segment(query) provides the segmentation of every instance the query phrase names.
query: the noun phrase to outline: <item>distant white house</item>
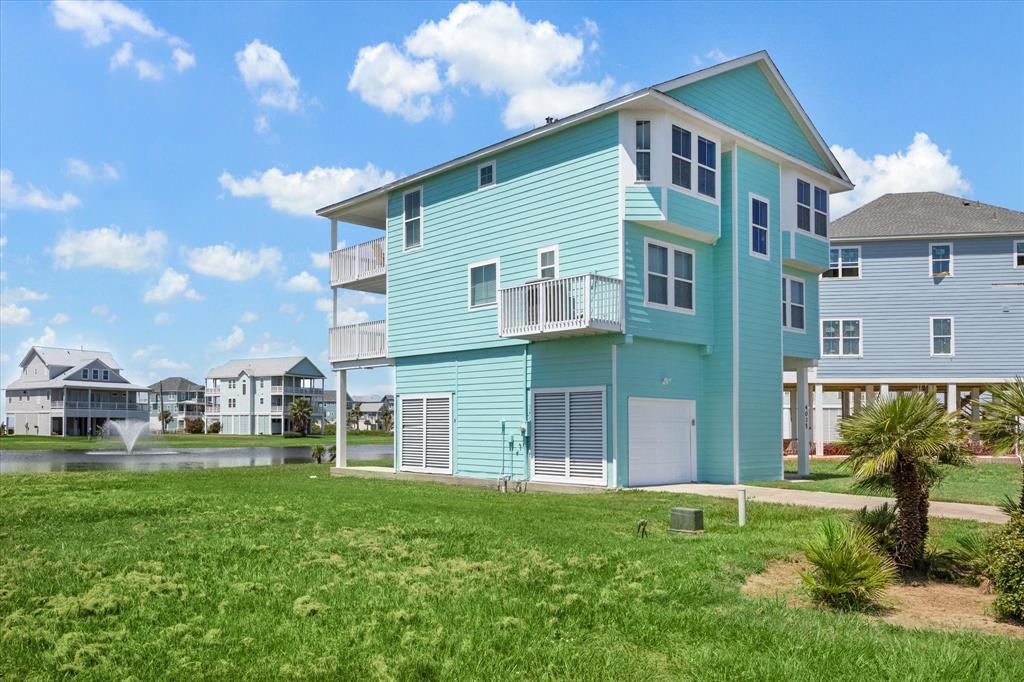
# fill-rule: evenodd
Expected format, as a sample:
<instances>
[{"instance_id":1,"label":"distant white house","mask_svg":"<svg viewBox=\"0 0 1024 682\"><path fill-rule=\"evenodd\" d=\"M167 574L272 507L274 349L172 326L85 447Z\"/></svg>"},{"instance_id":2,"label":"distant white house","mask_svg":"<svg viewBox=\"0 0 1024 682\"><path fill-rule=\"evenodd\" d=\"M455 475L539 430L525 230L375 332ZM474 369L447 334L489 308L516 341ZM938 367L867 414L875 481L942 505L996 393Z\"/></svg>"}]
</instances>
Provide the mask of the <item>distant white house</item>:
<instances>
[{"instance_id":1,"label":"distant white house","mask_svg":"<svg viewBox=\"0 0 1024 682\"><path fill-rule=\"evenodd\" d=\"M350 396L348 401L349 411L354 406L358 406L359 418L355 426L355 430L380 430L384 428L381 412L385 407L394 415L394 396L390 394L384 395L364 395Z\"/></svg>"},{"instance_id":2,"label":"distant white house","mask_svg":"<svg viewBox=\"0 0 1024 682\"><path fill-rule=\"evenodd\" d=\"M208 430L212 423L219 422L222 434L279 434L292 429L289 409L292 402L299 398L306 398L312 406L311 422L324 426L324 375L307 356L233 360L213 369L207 374L205 388L205 418Z\"/></svg>"},{"instance_id":3,"label":"distant white house","mask_svg":"<svg viewBox=\"0 0 1024 682\"><path fill-rule=\"evenodd\" d=\"M17 435L94 435L107 421L148 420L147 388L132 383L122 376L120 367L109 352L101 351L33 346L20 363L21 375L6 387L6 412L8 424Z\"/></svg>"}]
</instances>

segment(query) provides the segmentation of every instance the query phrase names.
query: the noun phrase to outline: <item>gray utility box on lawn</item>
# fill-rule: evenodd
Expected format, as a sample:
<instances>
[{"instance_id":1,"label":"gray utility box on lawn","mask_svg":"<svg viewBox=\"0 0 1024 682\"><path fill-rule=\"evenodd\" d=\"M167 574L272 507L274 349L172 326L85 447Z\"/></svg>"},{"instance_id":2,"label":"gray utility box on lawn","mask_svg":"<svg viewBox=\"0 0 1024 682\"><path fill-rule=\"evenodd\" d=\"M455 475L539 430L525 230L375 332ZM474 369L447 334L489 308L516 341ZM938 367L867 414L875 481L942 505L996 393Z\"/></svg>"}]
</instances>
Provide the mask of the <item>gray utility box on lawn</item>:
<instances>
[{"instance_id":1,"label":"gray utility box on lawn","mask_svg":"<svg viewBox=\"0 0 1024 682\"><path fill-rule=\"evenodd\" d=\"M670 512L670 521L669 532L678 533L699 534L704 532L703 517L703 511L700 509L682 508L672 508Z\"/></svg>"}]
</instances>

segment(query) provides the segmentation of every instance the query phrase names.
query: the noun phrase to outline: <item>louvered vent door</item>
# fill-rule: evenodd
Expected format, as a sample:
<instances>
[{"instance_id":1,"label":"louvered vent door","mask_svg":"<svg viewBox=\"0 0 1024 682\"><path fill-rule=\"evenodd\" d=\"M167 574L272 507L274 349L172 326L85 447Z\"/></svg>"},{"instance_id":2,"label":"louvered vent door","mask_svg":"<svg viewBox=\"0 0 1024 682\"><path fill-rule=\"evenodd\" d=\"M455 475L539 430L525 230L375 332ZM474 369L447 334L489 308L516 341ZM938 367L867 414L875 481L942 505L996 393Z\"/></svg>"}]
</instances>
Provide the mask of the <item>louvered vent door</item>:
<instances>
[{"instance_id":1,"label":"louvered vent door","mask_svg":"<svg viewBox=\"0 0 1024 682\"><path fill-rule=\"evenodd\" d=\"M533 395L533 479L603 485L606 480L605 398L603 389L577 389L579 390L535 391Z\"/></svg>"},{"instance_id":2,"label":"louvered vent door","mask_svg":"<svg viewBox=\"0 0 1024 682\"><path fill-rule=\"evenodd\" d=\"M543 478L564 478L567 474L566 458L567 418L566 394L562 392L553 393L543 392L535 392L533 398L533 476Z\"/></svg>"},{"instance_id":3,"label":"louvered vent door","mask_svg":"<svg viewBox=\"0 0 1024 682\"><path fill-rule=\"evenodd\" d=\"M451 453L451 396L441 396L439 397L426 397L425 466L427 470L439 472L451 473L452 468Z\"/></svg>"},{"instance_id":4,"label":"louvered vent door","mask_svg":"<svg viewBox=\"0 0 1024 682\"><path fill-rule=\"evenodd\" d=\"M427 471L437 473L452 473L452 400L450 394L439 394L422 396L402 396L400 400L400 470Z\"/></svg>"},{"instance_id":5,"label":"louvered vent door","mask_svg":"<svg viewBox=\"0 0 1024 682\"><path fill-rule=\"evenodd\" d=\"M573 479L603 482L605 466L604 411L604 396L602 391L582 391L569 393L569 477Z\"/></svg>"},{"instance_id":6,"label":"louvered vent door","mask_svg":"<svg viewBox=\"0 0 1024 682\"><path fill-rule=\"evenodd\" d=\"M423 398L415 397L402 397L400 405L401 419L400 427L401 431L400 452L400 468L404 470L409 469L418 470L424 468L425 460L425 450L424 446L425 434L425 407Z\"/></svg>"}]
</instances>

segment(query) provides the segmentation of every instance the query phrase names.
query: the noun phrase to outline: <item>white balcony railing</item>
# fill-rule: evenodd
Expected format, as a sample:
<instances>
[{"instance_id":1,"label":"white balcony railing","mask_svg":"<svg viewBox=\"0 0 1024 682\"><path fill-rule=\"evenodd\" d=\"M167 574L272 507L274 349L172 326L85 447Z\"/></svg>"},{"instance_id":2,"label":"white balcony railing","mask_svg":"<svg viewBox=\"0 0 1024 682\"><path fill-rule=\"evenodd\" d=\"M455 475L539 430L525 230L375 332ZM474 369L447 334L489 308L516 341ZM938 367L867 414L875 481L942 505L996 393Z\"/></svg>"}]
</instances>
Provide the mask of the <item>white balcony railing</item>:
<instances>
[{"instance_id":1,"label":"white balcony railing","mask_svg":"<svg viewBox=\"0 0 1024 682\"><path fill-rule=\"evenodd\" d=\"M344 286L369 291L384 292L386 273L386 239L382 237L371 241L331 252L331 286Z\"/></svg>"},{"instance_id":2,"label":"white balcony railing","mask_svg":"<svg viewBox=\"0 0 1024 682\"><path fill-rule=\"evenodd\" d=\"M86 401L53 401L53 408L62 408L68 410L85 410L108 411L143 412L148 412L151 406L146 403L137 403Z\"/></svg>"},{"instance_id":3,"label":"white balcony railing","mask_svg":"<svg viewBox=\"0 0 1024 682\"><path fill-rule=\"evenodd\" d=\"M281 405L272 405L271 404L270 409L271 414L282 414L283 410L283 406Z\"/></svg>"},{"instance_id":4,"label":"white balcony railing","mask_svg":"<svg viewBox=\"0 0 1024 682\"><path fill-rule=\"evenodd\" d=\"M329 338L329 360L333 362L386 358L387 352L387 321L375 321L331 328Z\"/></svg>"},{"instance_id":5,"label":"white balcony railing","mask_svg":"<svg viewBox=\"0 0 1024 682\"><path fill-rule=\"evenodd\" d=\"M499 336L525 338L555 335L618 332L623 331L622 295L622 280L598 275L588 274L533 282L499 290Z\"/></svg>"}]
</instances>

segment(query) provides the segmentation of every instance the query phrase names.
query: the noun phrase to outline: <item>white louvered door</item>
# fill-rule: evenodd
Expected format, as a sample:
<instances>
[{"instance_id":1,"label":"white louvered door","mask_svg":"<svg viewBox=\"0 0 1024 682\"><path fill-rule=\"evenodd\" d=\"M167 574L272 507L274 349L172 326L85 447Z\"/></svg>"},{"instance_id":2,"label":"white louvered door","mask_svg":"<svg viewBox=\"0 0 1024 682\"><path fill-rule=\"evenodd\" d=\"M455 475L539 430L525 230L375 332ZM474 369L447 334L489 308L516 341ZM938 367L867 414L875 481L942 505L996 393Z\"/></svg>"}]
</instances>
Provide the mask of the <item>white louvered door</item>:
<instances>
[{"instance_id":1,"label":"white louvered door","mask_svg":"<svg viewBox=\"0 0 1024 682\"><path fill-rule=\"evenodd\" d=\"M401 470L414 471L425 471L435 473L452 473L452 398L450 394L406 395L400 398L400 435L399 462Z\"/></svg>"},{"instance_id":2,"label":"white louvered door","mask_svg":"<svg viewBox=\"0 0 1024 682\"><path fill-rule=\"evenodd\" d=\"M605 388L596 388L557 390L538 390L533 392L533 448L532 472L534 480L543 480L600 485L606 484Z\"/></svg>"}]
</instances>

